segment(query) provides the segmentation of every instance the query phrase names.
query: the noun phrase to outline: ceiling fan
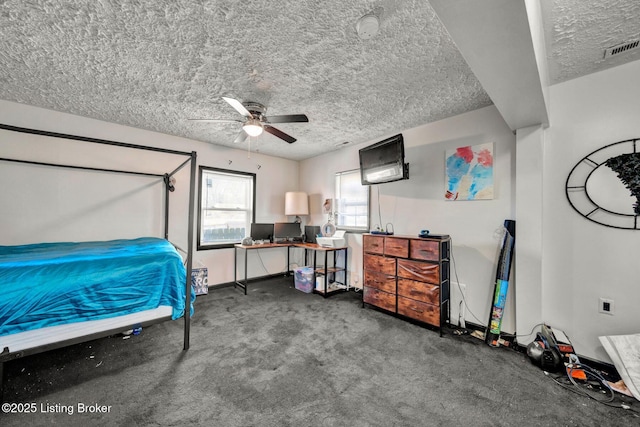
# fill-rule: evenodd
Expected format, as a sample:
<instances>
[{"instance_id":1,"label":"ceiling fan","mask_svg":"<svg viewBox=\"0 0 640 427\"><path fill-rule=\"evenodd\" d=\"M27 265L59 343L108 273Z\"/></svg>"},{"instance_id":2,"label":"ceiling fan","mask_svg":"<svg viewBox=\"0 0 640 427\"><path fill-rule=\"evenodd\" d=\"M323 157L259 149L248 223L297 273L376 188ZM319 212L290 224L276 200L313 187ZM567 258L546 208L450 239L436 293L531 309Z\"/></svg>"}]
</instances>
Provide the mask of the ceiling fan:
<instances>
[{"instance_id":1,"label":"ceiling fan","mask_svg":"<svg viewBox=\"0 0 640 427\"><path fill-rule=\"evenodd\" d=\"M266 116L266 107L256 102L247 102L243 103L233 98L225 97L221 97L237 111L245 117L245 120L235 119L188 119L192 121L213 122L238 122L243 123L242 129L233 142L238 143L242 142L249 136L258 136L265 131L289 143L296 142L295 138L270 125L276 123L309 122L308 117L303 114Z\"/></svg>"}]
</instances>

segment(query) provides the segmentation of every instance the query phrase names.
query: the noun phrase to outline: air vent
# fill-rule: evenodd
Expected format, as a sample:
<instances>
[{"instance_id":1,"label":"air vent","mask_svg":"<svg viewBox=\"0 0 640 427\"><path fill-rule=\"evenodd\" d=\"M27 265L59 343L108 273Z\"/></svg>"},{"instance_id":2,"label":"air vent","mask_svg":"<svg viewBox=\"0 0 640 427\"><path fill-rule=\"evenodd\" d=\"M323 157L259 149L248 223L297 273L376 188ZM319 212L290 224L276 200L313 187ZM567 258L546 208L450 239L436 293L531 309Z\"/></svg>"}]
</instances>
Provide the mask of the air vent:
<instances>
[{"instance_id":1,"label":"air vent","mask_svg":"<svg viewBox=\"0 0 640 427\"><path fill-rule=\"evenodd\" d=\"M606 58L627 52L638 48L640 44L640 40L635 40L623 43L609 48L605 50L604 58Z\"/></svg>"}]
</instances>

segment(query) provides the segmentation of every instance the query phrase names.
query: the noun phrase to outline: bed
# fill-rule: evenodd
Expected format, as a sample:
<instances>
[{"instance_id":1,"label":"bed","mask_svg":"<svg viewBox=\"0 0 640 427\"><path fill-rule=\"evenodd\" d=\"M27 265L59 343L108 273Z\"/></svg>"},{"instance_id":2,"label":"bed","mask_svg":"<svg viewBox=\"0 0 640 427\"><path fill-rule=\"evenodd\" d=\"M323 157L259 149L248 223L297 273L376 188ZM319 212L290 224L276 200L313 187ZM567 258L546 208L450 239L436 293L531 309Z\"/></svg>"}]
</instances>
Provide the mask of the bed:
<instances>
[{"instance_id":1,"label":"bed","mask_svg":"<svg viewBox=\"0 0 640 427\"><path fill-rule=\"evenodd\" d=\"M69 242L36 244L17 246L0 246L0 295L4 296L0 302L0 348L5 349L7 340L13 335L58 325L117 317L165 306L170 307L171 318L175 320L183 315L185 307L185 290L186 270L176 249L165 239L145 237L136 239L89 242Z\"/></svg>"},{"instance_id":2,"label":"bed","mask_svg":"<svg viewBox=\"0 0 640 427\"><path fill-rule=\"evenodd\" d=\"M91 171L146 176L164 183L164 237L146 237L102 241L41 243L0 247L0 401L2 401L4 363L17 358L95 339L169 320L184 319L184 351L189 348L190 321L195 296L190 279L192 269L195 171L196 152L185 152L23 128L0 124L0 129L11 131L140 150L145 150L189 157L171 172L165 173L108 169L75 165L47 163L0 157L0 161L23 163L41 166L80 169ZM172 176L189 163L190 167L188 202L187 250L181 249L169 242L169 195L175 190Z\"/></svg>"}]
</instances>

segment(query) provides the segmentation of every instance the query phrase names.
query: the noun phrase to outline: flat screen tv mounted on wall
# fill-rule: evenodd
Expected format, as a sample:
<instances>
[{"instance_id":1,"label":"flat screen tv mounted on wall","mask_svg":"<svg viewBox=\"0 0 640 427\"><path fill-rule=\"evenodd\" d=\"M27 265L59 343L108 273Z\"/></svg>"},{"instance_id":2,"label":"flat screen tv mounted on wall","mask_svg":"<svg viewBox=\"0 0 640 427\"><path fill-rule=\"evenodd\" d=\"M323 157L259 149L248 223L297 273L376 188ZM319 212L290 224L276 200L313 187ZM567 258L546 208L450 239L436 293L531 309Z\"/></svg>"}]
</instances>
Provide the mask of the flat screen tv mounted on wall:
<instances>
[{"instance_id":1,"label":"flat screen tv mounted on wall","mask_svg":"<svg viewBox=\"0 0 640 427\"><path fill-rule=\"evenodd\" d=\"M361 178L362 185L369 185L409 179L409 164L404 162L404 144L402 134L399 134L359 150L359 155Z\"/></svg>"}]
</instances>

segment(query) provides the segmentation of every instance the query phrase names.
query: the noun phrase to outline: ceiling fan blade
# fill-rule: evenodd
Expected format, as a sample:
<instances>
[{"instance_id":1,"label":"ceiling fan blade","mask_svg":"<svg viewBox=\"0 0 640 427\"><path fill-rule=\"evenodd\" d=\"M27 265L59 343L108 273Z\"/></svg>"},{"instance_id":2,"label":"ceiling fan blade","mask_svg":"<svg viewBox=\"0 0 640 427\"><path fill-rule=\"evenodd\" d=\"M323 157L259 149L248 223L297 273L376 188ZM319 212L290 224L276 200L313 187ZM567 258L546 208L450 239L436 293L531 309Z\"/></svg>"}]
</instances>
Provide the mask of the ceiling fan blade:
<instances>
[{"instance_id":1,"label":"ceiling fan blade","mask_svg":"<svg viewBox=\"0 0 640 427\"><path fill-rule=\"evenodd\" d=\"M228 119L187 119L190 121L210 122L227 123L240 123L244 122L242 120Z\"/></svg>"},{"instance_id":2,"label":"ceiling fan blade","mask_svg":"<svg viewBox=\"0 0 640 427\"><path fill-rule=\"evenodd\" d=\"M241 114L246 117L252 117L251 113L247 110L245 106L239 101L235 99L227 97L222 97L226 102L230 104L233 108Z\"/></svg>"},{"instance_id":3,"label":"ceiling fan blade","mask_svg":"<svg viewBox=\"0 0 640 427\"><path fill-rule=\"evenodd\" d=\"M241 130L233 142L235 144L241 143L245 141L248 136L248 134L243 130Z\"/></svg>"},{"instance_id":4,"label":"ceiling fan blade","mask_svg":"<svg viewBox=\"0 0 640 427\"><path fill-rule=\"evenodd\" d=\"M268 116L266 121L269 123L283 123L304 122L308 122L309 120L307 116L303 114L296 114L294 115L286 115Z\"/></svg>"},{"instance_id":5,"label":"ceiling fan blade","mask_svg":"<svg viewBox=\"0 0 640 427\"><path fill-rule=\"evenodd\" d=\"M278 129L268 125L264 125L264 131L265 131L289 143L294 143L297 139L283 132Z\"/></svg>"}]
</instances>

